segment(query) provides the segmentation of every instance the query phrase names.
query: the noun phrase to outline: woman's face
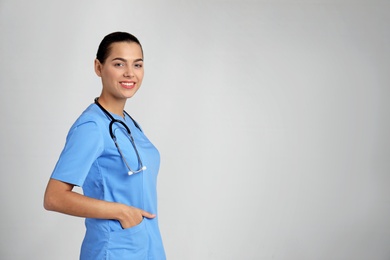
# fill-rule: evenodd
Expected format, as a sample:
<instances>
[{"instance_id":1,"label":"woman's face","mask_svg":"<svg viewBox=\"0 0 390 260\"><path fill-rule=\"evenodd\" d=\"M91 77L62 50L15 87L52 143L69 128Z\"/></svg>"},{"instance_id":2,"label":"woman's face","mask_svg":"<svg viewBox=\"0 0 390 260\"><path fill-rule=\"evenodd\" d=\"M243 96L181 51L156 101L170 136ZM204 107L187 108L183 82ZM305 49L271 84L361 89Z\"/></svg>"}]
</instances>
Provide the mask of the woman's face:
<instances>
[{"instance_id":1,"label":"woman's face","mask_svg":"<svg viewBox=\"0 0 390 260\"><path fill-rule=\"evenodd\" d=\"M117 100L130 98L135 94L140 87L144 76L143 57L141 48L137 43L131 42L117 42L110 45L110 53L102 65L96 58L95 63L95 72L102 79L103 89L102 95L105 95L106 98L115 99Z\"/></svg>"}]
</instances>

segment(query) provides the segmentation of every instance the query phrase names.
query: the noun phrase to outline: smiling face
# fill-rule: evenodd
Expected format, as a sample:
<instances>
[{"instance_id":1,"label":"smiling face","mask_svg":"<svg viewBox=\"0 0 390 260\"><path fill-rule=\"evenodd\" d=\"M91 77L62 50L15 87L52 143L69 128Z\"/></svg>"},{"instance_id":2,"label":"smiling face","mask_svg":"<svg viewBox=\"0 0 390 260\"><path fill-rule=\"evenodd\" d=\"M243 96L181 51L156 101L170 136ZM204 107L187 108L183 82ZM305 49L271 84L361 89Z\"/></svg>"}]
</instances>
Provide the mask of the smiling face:
<instances>
[{"instance_id":1,"label":"smiling face","mask_svg":"<svg viewBox=\"0 0 390 260\"><path fill-rule=\"evenodd\" d=\"M95 71L98 76L101 77L103 88L101 98L107 101L120 101L125 102L127 98L131 98L137 91L140 87L144 76L143 55L140 45L134 42L115 42L110 45L109 54L102 64L97 58L95 61Z\"/></svg>"}]
</instances>

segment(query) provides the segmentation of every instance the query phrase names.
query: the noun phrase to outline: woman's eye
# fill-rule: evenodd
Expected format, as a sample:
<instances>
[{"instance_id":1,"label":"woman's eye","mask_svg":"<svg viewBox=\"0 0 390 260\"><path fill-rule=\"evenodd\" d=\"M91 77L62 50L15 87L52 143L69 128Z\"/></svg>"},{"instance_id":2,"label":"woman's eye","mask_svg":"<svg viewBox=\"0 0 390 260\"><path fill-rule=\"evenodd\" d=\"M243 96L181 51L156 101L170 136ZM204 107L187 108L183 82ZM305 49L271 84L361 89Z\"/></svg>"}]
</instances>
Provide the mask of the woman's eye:
<instances>
[{"instance_id":1,"label":"woman's eye","mask_svg":"<svg viewBox=\"0 0 390 260\"><path fill-rule=\"evenodd\" d=\"M142 68L143 66L143 64L135 64L135 67L138 68Z\"/></svg>"},{"instance_id":2,"label":"woman's eye","mask_svg":"<svg viewBox=\"0 0 390 260\"><path fill-rule=\"evenodd\" d=\"M124 63L115 63L114 66L119 67L125 66L124 65Z\"/></svg>"}]
</instances>

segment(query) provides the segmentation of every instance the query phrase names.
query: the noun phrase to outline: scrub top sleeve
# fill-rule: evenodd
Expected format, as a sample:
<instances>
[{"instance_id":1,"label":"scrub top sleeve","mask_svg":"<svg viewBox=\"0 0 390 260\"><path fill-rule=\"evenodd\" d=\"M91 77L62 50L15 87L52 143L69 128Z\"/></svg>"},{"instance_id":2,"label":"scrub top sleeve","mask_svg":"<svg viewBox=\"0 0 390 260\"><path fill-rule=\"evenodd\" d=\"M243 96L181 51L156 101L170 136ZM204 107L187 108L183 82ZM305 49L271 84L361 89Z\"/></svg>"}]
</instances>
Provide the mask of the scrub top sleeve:
<instances>
[{"instance_id":1,"label":"scrub top sleeve","mask_svg":"<svg viewBox=\"0 0 390 260\"><path fill-rule=\"evenodd\" d=\"M52 174L51 178L55 179L78 186L82 186L94 161L96 160L103 151L103 138L98 126L95 122L90 121L75 125L69 131L64 148L56 165Z\"/></svg>"}]
</instances>

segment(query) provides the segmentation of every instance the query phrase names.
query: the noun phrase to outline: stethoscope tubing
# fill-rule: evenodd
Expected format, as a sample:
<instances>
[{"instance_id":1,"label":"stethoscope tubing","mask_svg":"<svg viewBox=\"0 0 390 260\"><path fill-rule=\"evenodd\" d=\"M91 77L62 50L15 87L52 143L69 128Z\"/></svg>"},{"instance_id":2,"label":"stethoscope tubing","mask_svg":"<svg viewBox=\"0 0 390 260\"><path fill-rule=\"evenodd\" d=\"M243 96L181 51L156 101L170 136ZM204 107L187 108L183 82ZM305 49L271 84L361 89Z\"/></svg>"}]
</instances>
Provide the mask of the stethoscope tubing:
<instances>
[{"instance_id":1,"label":"stethoscope tubing","mask_svg":"<svg viewBox=\"0 0 390 260\"><path fill-rule=\"evenodd\" d=\"M127 125L122 121L114 118L98 101L98 98L95 98L95 104L105 113L107 117L111 120L109 126L109 132L112 139L122 159L128 170L128 175L133 175L131 174L139 173L145 170L146 170L146 166L143 165L140 155L137 148L133 137L131 131ZM126 130L129 136L130 142L132 145L136 154L138 162L139 168L138 170L132 170L130 166L125 158L123 153L117 142L117 139L113 131L113 126L116 122L122 125ZM140 129L138 125L125 110L124 113L128 115L132 120L134 123L136 127Z\"/></svg>"}]
</instances>

